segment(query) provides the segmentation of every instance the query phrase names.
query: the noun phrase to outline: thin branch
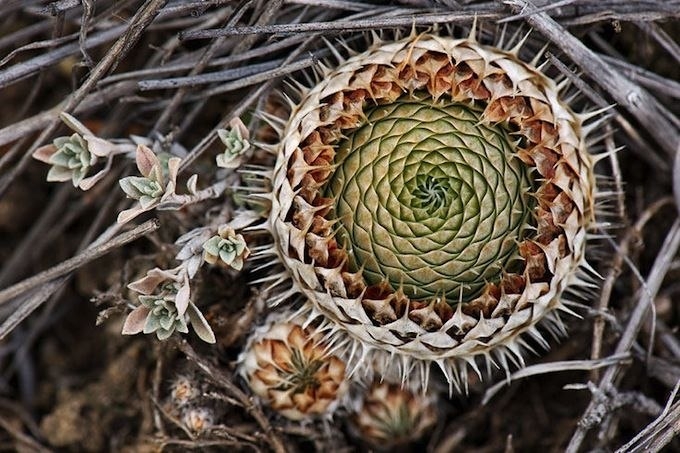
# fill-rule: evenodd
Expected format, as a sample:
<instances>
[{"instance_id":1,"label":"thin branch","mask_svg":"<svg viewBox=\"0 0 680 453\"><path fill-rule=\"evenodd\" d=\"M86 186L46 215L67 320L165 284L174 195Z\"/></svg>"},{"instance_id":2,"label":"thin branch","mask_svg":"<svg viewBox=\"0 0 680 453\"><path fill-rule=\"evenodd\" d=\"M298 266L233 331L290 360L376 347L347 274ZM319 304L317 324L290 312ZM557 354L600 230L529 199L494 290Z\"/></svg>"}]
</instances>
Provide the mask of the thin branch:
<instances>
[{"instance_id":1,"label":"thin branch","mask_svg":"<svg viewBox=\"0 0 680 453\"><path fill-rule=\"evenodd\" d=\"M0 291L0 305L6 303L14 298L27 292L37 287L69 273L98 258L108 253L112 250L135 240L156 230L160 227L160 222L156 219L151 219L131 230L118 236L107 242L101 245L97 245L87 249L83 252L51 268Z\"/></svg>"},{"instance_id":2,"label":"thin branch","mask_svg":"<svg viewBox=\"0 0 680 453\"><path fill-rule=\"evenodd\" d=\"M492 10L473 10L462 12L443 14L421 14L404 17L358 20L350 22L339 21L292 24L283 24L259 26L249 26L221 29L203 30L184 33L180 33L180 39L187 40L212 38L226 36L259 34L315 33L315 32L338 31L344 32L353 31L370 30L410 26L441 24L468 23L474 20L495 20L501 18L501 12L497 9Z\"/></svg>"},{"instance_id":3,"label":"thin branch","mask_svg":"<svg viewBox=\"0 0 680 453\"><path fill-rule=\"evenodd\" d=\"M139 10L131 20L124 33L116 42L100 62L95 66L87 79L64 103L62 111L70 114L85 98L90 91L95 87L97 82L110 70L114 69L117 64L128 52L140 38L145 29L151 24L160 9L169 0L148 0ZM33 151L50 137L58 127L60 121L55 117L43 131L12 171L0 181L0 197L2 196L16 176L21 173L32 158Z\"/></svg>"},{"instance_id":4,"label":"thin branch","mask_svg":"<svg viewBox=\"0 0 680 453\"><path fill-rule=\"evenodd\" d=\"M487 404L501 389L512 381L522 378L550 373L568 371L583 370L588 371L616 364L625 363L630 361L630 354L625 353L621 354L616 354L602 359L592 360L579 360L552 362L544 363L531 366L521 369L513 373L507 380L501 381L489 388L486 392L482 400L482 404Z\"/></svg>"},{"instance_id":5,"label":"thin branch","mask_svg":"<svg viewBox=\"0 0 680 453\"><path fill-rule=\"evenodd\" d=\"M633 344L665 276L680 245L680 219L676 219L668 234L660 251L653 265L635 308L632 313L625 329L617 345L614 354L622 354L630 351ZM570 441L566 451L570 453L577 453L585 437L592 426L586 421L597 405L594 398L588 406L577 428ZM620 366L613 366L606 370L598 386L599 390L604 391L612 386L620 371Z\"/></svg>"},{"instance_id":6,"label":"thin branch","mask_svg":"<svg viewBox=\"0 0 680 453\"><path fill-rule=\"evenodd\" d=\"M680 382L679 380L669 397L667 404L663 412L643 430L628 443L616 450L616 453L631 453L654 452L660 451L676 436L680 433L680 401L672 404L680 389Z\"/></svg>"},{"instance_id":7,"label":"thin branch","mask_svg":"<svg viewBox=\"0 0 680 453\"><path fill-rule=\"evenodd\" d=\"M200 355L184 340L176 341L176 346L210 378L217 384L223 387L236 398L264 431L266 435L266 439L274 451L278 453L284 453L287 451L283 442L275 432L266 417L254 403L252 398L239 389L234 383L232 377L224 373Z\"/></svg>"}]
</instances>

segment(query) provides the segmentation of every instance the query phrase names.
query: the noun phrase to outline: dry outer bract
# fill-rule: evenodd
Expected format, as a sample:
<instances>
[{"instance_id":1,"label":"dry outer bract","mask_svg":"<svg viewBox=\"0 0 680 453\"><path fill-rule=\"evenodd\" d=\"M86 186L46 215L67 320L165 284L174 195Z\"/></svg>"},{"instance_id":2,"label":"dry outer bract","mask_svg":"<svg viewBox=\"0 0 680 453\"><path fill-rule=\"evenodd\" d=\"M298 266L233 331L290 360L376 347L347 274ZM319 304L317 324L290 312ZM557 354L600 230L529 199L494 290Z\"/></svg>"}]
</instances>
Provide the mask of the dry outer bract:
<instances>
[{"instance_id":1,"label":"dry outer bract","mask_svg":"<svg viewBox=\"0 0 680 453\"><path fill-rule=\"evenodd\" d=\"M430 363L435 361L454 385L479 355L508 369L507 359L520 364L523 332L546 344L536 327L539 322L555 332L564 330L557 312L564 309L564 290L584 280L586 231L593 222L594 177L592 160L586 149L583 119L561 100L555 82L512 53L472 41L424 34L394 42L377 44L326 72L317 85L303 93L283 129L273 176L272 208L269 227L275 238L276 251L292 278L294 290L305 295L309 317L322 317L332 335L342 337L354 367L371 360L379 374L414 376L414 368L426 382Z\"/></svg>"}]
</instances>

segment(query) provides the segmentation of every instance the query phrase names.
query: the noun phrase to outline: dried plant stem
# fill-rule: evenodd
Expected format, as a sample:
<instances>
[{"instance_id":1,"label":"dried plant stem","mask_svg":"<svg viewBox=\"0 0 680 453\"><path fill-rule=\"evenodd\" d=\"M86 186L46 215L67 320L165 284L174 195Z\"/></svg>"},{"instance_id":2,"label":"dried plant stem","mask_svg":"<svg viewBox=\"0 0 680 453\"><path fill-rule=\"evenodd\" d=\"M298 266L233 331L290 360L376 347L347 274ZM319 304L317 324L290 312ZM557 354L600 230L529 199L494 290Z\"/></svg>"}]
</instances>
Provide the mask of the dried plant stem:
<instances>
[{"instance_id":1,"label":"dried plant stem","mask_svg":"<svg viewBox=\"0 0 680 453\"><path fill-rule=\"evenodd\" d=\"M233 111L224 116L212 132L202 139L189 153L182 162L180 168L180 172L184 171L187 167L207 149L217 137L216 130L222 127L226 127L232 118L240 116L250 105L258 100L262 94L268 90L276 78L284 75L280 73L274 73L274 71L283 71L286 67L295 65L288 65L288 63L297 57L315 37L314 35L310 37L288 56L284 62L283 67L275 70L264 79L264 83L250 94L245 97L242 102L237 105Z\"/></svg>"},{"instance_id":2,"label":"dried plant stem","mask_svg":"<svg viewBox=\"0 0 680 453\"><path fill-rule=\"evenodd\" d=\"M61 105L55 107L18 122L10 126L0 129L0 146L10 143L20 138L25 137L32 133L47 127L56 119L58 119L61 111ZM78 106L73 109L76 116L107 104L116 99L123 98L134 93L137 87L135 82L131 81L125 81L96 90L97 92L88 94Z\"/></svg>"},{"instance_id":3,"label":"dried plant stem","mask_svg":"<svg viewBox=\"0 0 680 453\"><path fill-rule=\"evenodd\" d=\"M22 445L26 450L41 453L49 453L51 450L41 445L31 437L23 433L15 424L1 416L0 417L0 427L14 438L18 445Z\"/></svg>"},{"instance_id":4,"label":"dried plant stem","mask_svg":"<svg viewBox=\"0 0 680 453\"><path fill-rule=\"evenodd\" d=\"M38 73L43 69L52 65L66 57L77 53L79 49L79 43L73 43L58 48L50 52L41 55L21 65L15 65L5 70L0 72L0 89L25 78ZM85 44L85 48L90 48L98 46L118 37L124 32L126 26L118 26L107 30L103 31L96 35L89 38ZM41 45L47 46L57 44L72 37L66 36L55 40L51 40ZM17 49L0 61L0 67L5 64L21 49Z\"/></svg>"},{"instance_id":5,"label":"dried plant stem","mask_svg":"<svg viewBox=\"0 0 680 453\"><path fill-rule=\"evenodd\" d=\"M205 30L184 33L180 35L182 40L213 38L224 36L259 34L300 33L310 33L332 31L339 31L374 30L384 28L391 28L404 26L461 23L468 23L474 19L483 20L491 20L498 19L501 14L497 11L481 10L469 11L445 14L430 14L410 15L406 17L399 17L383 19L375 19L357 20L350 22L337 21L329 22L321 22L298 24L290 24L238 27L221 29Z\"/></svg>"},{"instance_id":6,"label":"dried plant stem","mask_svg":"<svg viewBox=\"0 0 680 453\"><path fill-rule=\"evenodd\" d=\"M643 286L639 299L614 352L616 355L629 352L644 321L663 280L680 246L680 219L676 219L669 232L648 276L647 280ZM575 432L570 441L566 451L570 453L577 453L587 433L594 425L587 421L597 408L598 402L593 398L581 419ZM606 370L598 386L599 391L604 392L612 386L619 375L621 365L617 364Z\"/></svg>"},{"instance_id":7,"label":"dried plant stem","mask_svg":"<svg viewBox=\"0 0 680 453\"><path fill-rule=\"evenodd\" d=\"M176 342L177 347L191 360L211 379L217 384L229 391L255 420L265 433L265 438L268 442L273 450L278 453L285 453L287 450L283 442L275 432L266 417L258 407L254 404L253 399L239 389L232 381L232 377L227 375L204 358L198 355L194 349L184 340Z\"/></svg>"},{"instance_id":8,"label":"dried plant stem","mask_svg":"<svg viewBox=\"0 0 680 453\"><path fill-rule=\"evenodd\" d=\"M160 222L156 219L151 219L138 226L132 230L121 234L113 239L101 245L96 245L88 249L76 256L65 261L60 264L38 274L0 291L0 305L6 303L16 297L26 293L31 290L41 285L67 274L104 255L112 250L135 240L156 230L160 227Z\"/></svg>"},{"instance_id":9,"label":"dried plant stem","mask_svg":"<svg viewBox=\"0 0 680 453\"><path fill-rule=\"evenodd\" d=\"M645 226L661 208L668 206L672 201L671 197L667 197L655 202L646 209L634 225L627 232L619 244L601 289L600 296L596 310L603 313L608 304L617 278L621 271L622 266L624 262L624 257L628 255L632 242L640 237ZM595 318L593 329L593 338L591 350L591 359L599 359L602 346L602 341L605 325L605 320L601 315ZM593 380L599 379L599 370L594 370L592 376Z\"/></svg>"},{"instance_id":10,"label":"dried plant stem","mask_svg":"<svg viewBox=\"0 0 680 453\"><path fill-rule=\"evenodd\" d=\"M502 381L494 385L487 389L481 404L487 404L494 395L510 382L522 378L537 375L541 375L554 372L561 372L571 370L593 370L612 365L629 362L630 356L629 352L621 354L616 354L602 359L592 360L579 360L556 362L550 362L526 367L512 374L506 381Z\"/></svg>"},{"instance_id":11,"label":"dried plant stem","mask_svg":"<svg viewBox=\"0 0 680 453\"><path fill-rule=\"evenodd\" d=\"M36 252L36 246L39 242L39 238L55 224L58 217L63 215L65 203L72 191L72 187L62 186L54 195L46 210L42 211L40 216L33 224L31 228L22 240L14 250L12 254L5 262L0 272L0 285L4 286L10 282L15 281L13 277L23 272L24 268L29 264L26 259L29 251ZM38 247L37 252L42 250ZM43 244L48 243L45 240Z\"/></svg>"},{"instance_id":12,"label":"dried plant stem","mask_svg":"<svg viewBox=\"0 0 680 453\"><path fill-rule=\"evenodd\" d=\"M153 129L159 131L163 125L167 122L171 115L177 108L182 101L187 92L187 88L181 88L175 92L170 102L158 118ZM208 66L209 62L225 40L221 38L214 41L203 53L190 72L189 76L194 76L202 72ZM236 10L226 25L230 27L237 23L245 12L246 8L253 1L249 1L241 8Z\"/></svg>"},{"instance_id":13,"label":"dried plant stem","mask_svg":"<svg viewBox=\"0 0 680 453\"><path fill-rule=\"evenodd\" d=\"M616 453L631 453L654 452L661 451L676 436L680 433L680 401L673 403L680 389L680 379L670 395L666 406L662 413L651 423L628 443L617 450Z\"/></svg>"}]
</instances>

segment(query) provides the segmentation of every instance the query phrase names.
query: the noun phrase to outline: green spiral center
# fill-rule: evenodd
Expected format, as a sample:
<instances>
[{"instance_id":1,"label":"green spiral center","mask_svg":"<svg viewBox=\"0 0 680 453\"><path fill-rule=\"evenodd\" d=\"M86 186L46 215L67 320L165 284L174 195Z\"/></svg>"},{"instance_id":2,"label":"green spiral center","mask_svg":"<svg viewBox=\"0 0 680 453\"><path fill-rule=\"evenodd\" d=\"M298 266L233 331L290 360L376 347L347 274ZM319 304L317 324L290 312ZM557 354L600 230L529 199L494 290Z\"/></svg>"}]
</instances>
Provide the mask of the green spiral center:
<instances>
[{"instance_id":1,"label":"green spiral center","mask_svg":"<svg viewBox=\"0 0 680 453\"><path fill-rule=\"evenodd\" d=\"M531 211L528 194L531 188L525 165L514 156L512 141L503 127L483 123L480 111L462 104L404 97L396 102L366 111L366 122L339 145L335 160L337 168L326 187L327 196L335 199L335 213L339 221L338 239L347 249L353 270L362 270L368 285L385 281L394 289L402 288L409 297L419 299L445 296L451 302L457 302L462 294L464 301L473 298L486 283L499 280L504 269L508 271L517 255L517 242L522 239Z\"/></svg>"}]
</instances>

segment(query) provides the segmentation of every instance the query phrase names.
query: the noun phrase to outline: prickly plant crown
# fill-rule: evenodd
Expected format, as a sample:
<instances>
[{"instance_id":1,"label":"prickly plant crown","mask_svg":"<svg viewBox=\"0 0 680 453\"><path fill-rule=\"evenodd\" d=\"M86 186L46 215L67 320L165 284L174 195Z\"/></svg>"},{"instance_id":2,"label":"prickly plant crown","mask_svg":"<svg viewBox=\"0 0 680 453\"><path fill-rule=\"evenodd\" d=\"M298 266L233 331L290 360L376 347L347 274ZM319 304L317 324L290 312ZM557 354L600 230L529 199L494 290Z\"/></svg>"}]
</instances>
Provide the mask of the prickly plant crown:
<instances>
[{"instance_id":1,"label":"prickly plant crown","mask_svg":"<svg viewBox=\"0 0 680 453\"><path fill-rule=\"evenodd\" d=\"M561 100L554 82L512 53L467 40L421 34L388 44L380 43L326 71L320 83L302 94L284 128L273 175L272 210L268 226L276 241L276 251L293 280L293 290L304 294L309 315L321 318L358 358L371 357L381 373L409 375L416 363L426 377L429 363L435 361L454 385L463 361L475 367L475 356L494 357L506 368L508 352L521 361L522 332L545 343L535 326L541 321L561 330L557 309L565 309L562 296L566 287L579 281L578 269L584 264L585 233L593 218L593 188L592 161L586 150L582 119Z\"/></svg>"}]
</instances>

